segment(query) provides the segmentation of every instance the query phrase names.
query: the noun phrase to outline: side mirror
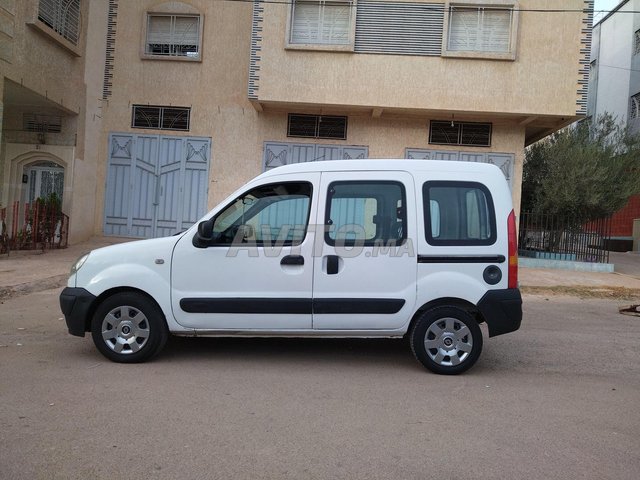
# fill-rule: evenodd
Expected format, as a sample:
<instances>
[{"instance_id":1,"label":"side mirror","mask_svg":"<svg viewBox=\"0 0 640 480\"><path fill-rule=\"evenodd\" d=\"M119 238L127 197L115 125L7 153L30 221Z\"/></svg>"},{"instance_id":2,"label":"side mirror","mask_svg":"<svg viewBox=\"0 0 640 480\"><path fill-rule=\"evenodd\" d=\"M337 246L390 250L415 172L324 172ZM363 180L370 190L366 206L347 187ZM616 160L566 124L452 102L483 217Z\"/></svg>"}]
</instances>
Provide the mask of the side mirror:
<instances>
[{"instance_id":1,"label":"side mirror","mask_svg":"<svg viewBox=\"0 0 640 480\"><path fill-rule=\"evenodd\" d=\"M193 239L193 243L194 247L199 248L207 248L213 239L213 229L214 223L212 219L203 221L198 224L197 232Z\"/></svg>"}]
</instances>

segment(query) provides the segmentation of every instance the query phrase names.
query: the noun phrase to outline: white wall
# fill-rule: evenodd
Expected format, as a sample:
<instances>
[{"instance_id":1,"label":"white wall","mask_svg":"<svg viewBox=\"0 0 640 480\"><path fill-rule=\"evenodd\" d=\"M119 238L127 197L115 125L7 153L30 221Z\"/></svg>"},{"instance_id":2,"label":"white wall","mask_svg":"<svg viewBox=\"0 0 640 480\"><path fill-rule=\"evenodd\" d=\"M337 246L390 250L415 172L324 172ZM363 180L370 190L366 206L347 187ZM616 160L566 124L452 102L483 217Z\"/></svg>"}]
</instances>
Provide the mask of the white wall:
<instances>
[{"instance_id":1,"label":"white wall","mask_svg":"<svg viewBox=\"0 0 640 480\"><path fill-rule=\"evenodd\" d=\"M595 98L589 98L590 109L589 114L601 115L605 112L609 112L617 117L619 121L627 122L629 110L629 100L631 95L639 92L634 90L640 86L632 74L632 61L640 59L639 55L633 56L634 34L640 19L640 14L632 14L623 12L640 10L640 0L630 0L616 12L594 27L591 60L597 60L597 82L594 86L595 79L593 75L590 80L590 97L596 94Z\"/></svg>"}]
</instances>

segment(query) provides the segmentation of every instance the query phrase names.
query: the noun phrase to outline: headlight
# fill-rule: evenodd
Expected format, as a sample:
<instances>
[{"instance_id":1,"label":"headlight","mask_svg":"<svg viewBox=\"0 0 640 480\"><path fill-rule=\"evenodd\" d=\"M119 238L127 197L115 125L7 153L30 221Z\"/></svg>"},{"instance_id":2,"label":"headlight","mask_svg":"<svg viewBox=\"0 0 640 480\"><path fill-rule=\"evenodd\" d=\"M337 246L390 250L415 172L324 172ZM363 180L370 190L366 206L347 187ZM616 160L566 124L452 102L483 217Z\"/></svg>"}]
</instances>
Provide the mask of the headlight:
<instances>
[{"instance_id":1,"label":"headlight","mask_svg":"<svg viewBox=\"0 0 640 480\"><path fill-rule=\"evenodd\" d=\"M86 261L88 258L90 254L88 253L82 256L75 261L71 268L71 270L70 274L72 275L76 273L82 266Z\"/></svg>"}]
</instances>

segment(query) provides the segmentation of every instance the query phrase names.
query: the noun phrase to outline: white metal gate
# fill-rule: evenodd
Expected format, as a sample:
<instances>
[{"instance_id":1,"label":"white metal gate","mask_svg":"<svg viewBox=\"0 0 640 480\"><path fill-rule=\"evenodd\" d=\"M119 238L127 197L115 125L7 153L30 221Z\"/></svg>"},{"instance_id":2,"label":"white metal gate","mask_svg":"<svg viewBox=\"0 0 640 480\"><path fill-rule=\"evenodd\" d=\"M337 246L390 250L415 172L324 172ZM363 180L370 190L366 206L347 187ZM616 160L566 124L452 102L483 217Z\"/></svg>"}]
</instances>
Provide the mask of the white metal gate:
<instances>
[{"instance_id":1,"label":"white metal gate","mask_svg":"<svg viewBox=\"0 0 640 480\"><path fill-rule=\"evenodd\" d=\"M144 238L167 236L186 229L206 212L208 188L208 171L211 149L211 140L207 138L182 137L155 135L111 133L109 140L109 159L106 183L104 233L108 235Z\"/></svg>"},{"instance_id":2,"label":"white metal gate","mask_svg":"<svg viewBox=\"0 0 640 480\"><path fill-rule=\"evenodd\" d=\"M48 165L47 166L39 165L32 166L25 168L25 174L28 180L28 188L25 190L23 199L25 203L31 203L40 198L48 199L50 195L55 194L60 201L62 202L64 186L64 168L58 166Z\"/></svg>"}]
</instances>

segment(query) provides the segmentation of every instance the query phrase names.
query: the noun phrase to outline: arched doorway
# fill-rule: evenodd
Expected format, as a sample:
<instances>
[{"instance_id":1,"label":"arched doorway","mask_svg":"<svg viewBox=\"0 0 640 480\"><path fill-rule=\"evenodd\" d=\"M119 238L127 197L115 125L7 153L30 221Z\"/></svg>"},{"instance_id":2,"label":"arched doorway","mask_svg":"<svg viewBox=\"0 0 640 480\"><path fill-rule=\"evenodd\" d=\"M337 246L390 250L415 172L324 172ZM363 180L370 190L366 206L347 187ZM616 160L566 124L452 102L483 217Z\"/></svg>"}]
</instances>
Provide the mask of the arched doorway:
<instances>
[{"instance_id":1,"label":"arched doorway","mask_svg":"<svg viewBox=\"0 0 640 480\"><path fill-rule=\"evenodd\" d=\"M28 248L49 248L66 244L69 220L65 212L65 204L72 200L68 185L65 196L65 184L70 181L69 162L49 152L37 151L25 151L27 146L7 144L8 154L13 157L9 171L5 173L5 180L9 185L8 191L4 191L4 210L6 234L13 249ZM39 199L45 200L43 202L35 203Z\"/></svg>"}]
</instances>

